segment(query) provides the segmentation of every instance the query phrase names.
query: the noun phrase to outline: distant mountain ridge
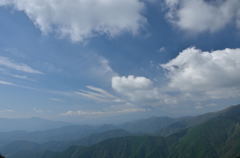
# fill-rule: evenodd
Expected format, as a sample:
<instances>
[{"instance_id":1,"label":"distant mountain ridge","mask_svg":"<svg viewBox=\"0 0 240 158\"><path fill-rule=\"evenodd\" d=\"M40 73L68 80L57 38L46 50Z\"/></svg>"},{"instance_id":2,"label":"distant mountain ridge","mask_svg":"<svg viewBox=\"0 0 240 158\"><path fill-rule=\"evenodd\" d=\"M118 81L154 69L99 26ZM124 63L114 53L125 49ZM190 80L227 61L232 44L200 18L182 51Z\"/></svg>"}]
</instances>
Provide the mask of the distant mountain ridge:
<instances>
[{"instance_id":1,"label":"distant mountain ridge","mask_svg":"<svg viewBox=\"0 0 240 158\"><path fill-rule=\"evenodd\" d=\"M127 122L120 125L118 125L118 127L132 133L139 134L155 134L160 131L160 130L165 128L176 122L178 119L167 117L150 117L150 118L138 120L130 122Z\"/></svg>"},{"instance_id":2,"label":"distant mountain ridge","mask_svg":"<svg viewBox=\"0 0 240 158\"><path fill-rule=\"evenodd\" d=\"M181 158L235 158L240 155L240 105L236 105L218 112L214 112L192 117L175 118L161 117L155 117L126 123L116 126L109 125L97 126L69 126L43 131L30 132L27 137L20 141L11 142L1 147L0 146L0 151L7 155L7 158L97 158ZM34 143L37 140L43 143ZM0 134L0 142L1 140L1 132Z\"/></svg>"},{"instance_id":3,"label":"distant mountain ridge","mask_svg":"<svg viewBox=\"0 0 240 158\"><path fill-rule=\"evenodd\" d=\"M0 118L0 132L18 131L32 131L47 130L61 127L71 125L73 124L61 121L55 121L43 119L41 118L33 117L31 118L20 118L14 119L4 118Z\"/></svg>"},{"instance_id":4,"label":"distant mountain ridge","mask_svg":"<svg viewBox=\"0 0 240 158\"><path fill-rule=\"evenodd\" d=\"M65 151L57 153L47 152L40 158L111 158L235 158L240 156L240 105L237 105L222 111L206 115L210 118L198 123L166 137L156 136L134 136L119 138L113 138L92 146L90 147L73 146Z\"/></svg>"}]
</instances>

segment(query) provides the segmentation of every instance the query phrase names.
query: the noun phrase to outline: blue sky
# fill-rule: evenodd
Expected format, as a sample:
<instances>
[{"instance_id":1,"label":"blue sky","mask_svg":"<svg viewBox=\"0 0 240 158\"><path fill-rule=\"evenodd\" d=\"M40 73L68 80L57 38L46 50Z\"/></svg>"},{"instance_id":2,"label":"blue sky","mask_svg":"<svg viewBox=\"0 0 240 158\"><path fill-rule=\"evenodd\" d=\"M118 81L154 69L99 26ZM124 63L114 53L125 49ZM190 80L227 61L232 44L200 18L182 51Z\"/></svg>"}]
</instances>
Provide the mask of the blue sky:
<instances>
[{"instance_id":1,"label":"blue sky","mask_svg":"<svg viewBox=\"0 0 240 158\"><path fill-rule=\"evenodd\" d=\"M167 0L163 1L157 0L124 0L120 1L110 0L54 0L50 1L46 0L0 0L0 117L40 117L52 119L89 123L123 121L152 116L174 116L193 115L205 112L217 110L240 102L240 45L240 2L236 0L223 1L219 0L206 1L202 0Z\"/></svg>"}]
</instances>

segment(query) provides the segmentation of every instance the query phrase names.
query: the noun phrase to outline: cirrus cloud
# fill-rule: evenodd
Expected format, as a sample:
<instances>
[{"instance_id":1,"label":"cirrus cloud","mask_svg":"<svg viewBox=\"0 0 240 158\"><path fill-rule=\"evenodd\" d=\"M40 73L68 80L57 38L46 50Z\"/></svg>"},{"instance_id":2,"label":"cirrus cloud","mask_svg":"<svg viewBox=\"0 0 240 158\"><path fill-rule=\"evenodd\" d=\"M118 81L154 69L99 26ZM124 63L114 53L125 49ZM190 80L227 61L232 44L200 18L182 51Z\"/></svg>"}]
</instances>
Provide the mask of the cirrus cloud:
<instances>
[{"instance_id":1,"label":"cirrus cloud","mask_svg":"<svg viewBox=\"0 0 240 158\"><path fill-rule=\"evenodd\" d=\"M95 117L108 116L121 114L134 113L140 112L144 112L148 111L148 109L140 108L126 108L124 109L113 110L97 111L87 111L79 110L75 111L69 110L71 111L67 111L61 115L65 116L73 116L90 117Z\"/></svg>"},{"instance_id":2,"label":"cirrus cloud","mask_svg":"<svg viewBox=\"0 0 240 158\"><path fill-rule=\"evenodd\" d=\"M31 67L25 64L20 63L16 63L16 62L8 58L9 57L0 56L0 66L7 68L8 68L19 71L27 73L38 74L43 74L42 72Z\"/></svg>"}]
</instances>

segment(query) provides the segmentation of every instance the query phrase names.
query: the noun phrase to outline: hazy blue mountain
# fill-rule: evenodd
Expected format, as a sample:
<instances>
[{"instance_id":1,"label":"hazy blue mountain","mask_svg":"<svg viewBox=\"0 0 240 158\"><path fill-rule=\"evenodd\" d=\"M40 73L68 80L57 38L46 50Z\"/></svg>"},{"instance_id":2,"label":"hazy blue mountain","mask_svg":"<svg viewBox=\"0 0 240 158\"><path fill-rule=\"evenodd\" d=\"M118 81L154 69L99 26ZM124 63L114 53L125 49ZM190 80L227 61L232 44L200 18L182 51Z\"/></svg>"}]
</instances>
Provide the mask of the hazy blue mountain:
<instances>
[{"instance_id":1,"label":"hazy blue mountain","mask_svg":"<svg viewBox=\"0 0 240 158\"><path fill-rule=\"evenodd\" d=\"M123 129L129 132L139 134L154 134L162 129L163 129L169 126L177 121L178 120L173 118L167 117L150 117L152 118L143 119L135 121L125 123L118 126L118 127Z\"/></svg>"},{"instance_id":2,"label":"hazy blue mountain","mask_svg":"<svg viewBox=\"0 0 240 158\"><path fill-rule=\"evenodd\" d=\"M25 123L30 122L32 123L26 125L30 127L33 123L35 127L40 121L39 128L40 128L46 123L45 127L48 125L56 123L53 121L43 120L38 118L26 119L14 120L10 120L15 123L10 123L12 127L18 120L18 126L11 129L18 129L18 131L0 132L0 146L15 141L23 141L21 140L28 141L37 143L56 142L61 142L79 140L90 135L104 132L110 130L118 129L122 129L130 133L137 134L154 134L158 131L176 122L176 119L165 117L152 117L152 118L129 122L119 125L103 125L99 126L79 125L74 125L60 126L67 124L63 122L58 122L55 126L59 125L60 127L56 128L55 129L53 125L51 129L44 130L45 128L42 128L42 130L36 131L24 131L20 129L26 129ZM25 127L17 128L21 125ZM7 123L9 121L6 121L6 125ZM37 129L33 128L31 129Z\"/></svg>"},{"instance_id":3,"label":"hazy blue mountain","mask_svg":"<svg viewBox=\"0 0 240 158\"><path fill-rule=\"evenodd\" d=\"M121 137L133 135L133 134L130 133L124 130L120 129L114 129L116 130L112 130L100 133L93 134L87 137L85 137L73 143L73 144L78 145L84 146L88 146L98 143L107 139Z\"/></svg>"},{"instance_id":4,"label":"hazy blue mountain","mask_svg":"<svg viewBox=\"0 0 240 158\"><path fill-rule=\"evenodd\" d=\"M15 131L35 131L52 129L61 127L69 125L71 125L71 123L68 123L60 121L54 121L38 118L34 117L34 118L21 118L16 119L0 118L0 132Z\"/></svg>"},{"instance_id":5,"label":"hazy blue mountain","mask_svg":"<svg viewBox=\"0 0 240 158\"><path fill-rule=\"evenodd\" d=\"M199 122L189 127L167 137L155 136L136 136L110 139L89 147L77 146L73 146L62 152L46 152L41 158L109 158L182 158L234 158L240 156L240 105L212 114L206 115L206 120ZM201 114L200 118L205 116Z\"/></svg>"},{"instance_id":6,"label":"hazy blue mountain","mask_svg":"<svg viewBox=\"0 0 240 158\"><path fill-rule=\"evenodd\" d=\"M217 117L226 111L236 106L230 106L232 107L216 112L212 112L196 116L182 117L177 119L164 128L160 129L157 133L162 136L167 136L173 134L182 130L188 128L201 124L213 118L215 118Z\"/></svg>"},{"instance_id":7,"label":"hazy blue mountain","mask_svg":"<svg viewBox=\"0 0 240 158\"><path fill-rule=\"evenodd\" d=\"M240 156L240 105L234 106L218 112L210 113L193 117L186 117L174 119L163 117L154 117L147 119L126 123L119 126L106 125L100 126L68 126L44 131L32 132L17 132L22 139L22 141L15 141L1 146L0 151L9 158L97 158L170 158L228 158ZM8 132L8 133L16 134L16 132ZM11 139L10 135L9 137L4 139Z\"/></svg>"},{"instance_id":8,"label":"hazy blue mountain","mask_svg":"<svg viewBox=\"0 0 240 158\"><path fill-rule=\"evenodd\" d=\"M52 141L45 143L41 144L28 141L15 141L1 147L0 151L9 158L20 158L18 157L27 158L35 158L39 157L43 154L48 150L54 151L54 152L66 150L69 147L73 145L77 145L86 146L93 145L107 139L119 137L129 136L130 134L127 132L123 130L112 130L101 133L93 134L91 135L78 140L70 141Z\"/></svg>"},{"instance_id":9,"label":"hazy blue mountain","mask_svg":"<svg viewBox=\"0 0 240 158\"><path fill-rule=\"evenodd\" d=\"M69 126L66 126L58 128L41 131L28 132L22 131L4 132L0 132L0 146L11 142L21 140L33 142L38 143L44 143L54 141L74 141L90 135L95 133L99 133L110 130L115 129L115 127L113 126L108 125L98 126L78 125L73 125Z\"/></svg>"}]
</instances>

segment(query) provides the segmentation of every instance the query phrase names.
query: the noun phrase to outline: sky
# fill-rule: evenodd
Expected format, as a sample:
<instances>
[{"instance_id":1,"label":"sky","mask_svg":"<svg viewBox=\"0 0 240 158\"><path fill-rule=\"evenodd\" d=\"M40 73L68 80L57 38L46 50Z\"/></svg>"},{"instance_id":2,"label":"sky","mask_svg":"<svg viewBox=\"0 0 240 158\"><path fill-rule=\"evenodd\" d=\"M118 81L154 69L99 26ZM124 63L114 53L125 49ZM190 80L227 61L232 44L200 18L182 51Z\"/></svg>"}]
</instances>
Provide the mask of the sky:
<instances>
[{"instance_id":1,"label":"sky","mask_svg":"<svg viewBox=\"0 0 240 158\"><path fill-rule=\"evenodd\" d=\"M240 0L100 0L0 0L0 117L15 118L38 117L50 119L84 123L120 122L154 116L167 116L176 117L194 115L222 109L228 106L240 103Z\"/></svg>"}]
</instances>

